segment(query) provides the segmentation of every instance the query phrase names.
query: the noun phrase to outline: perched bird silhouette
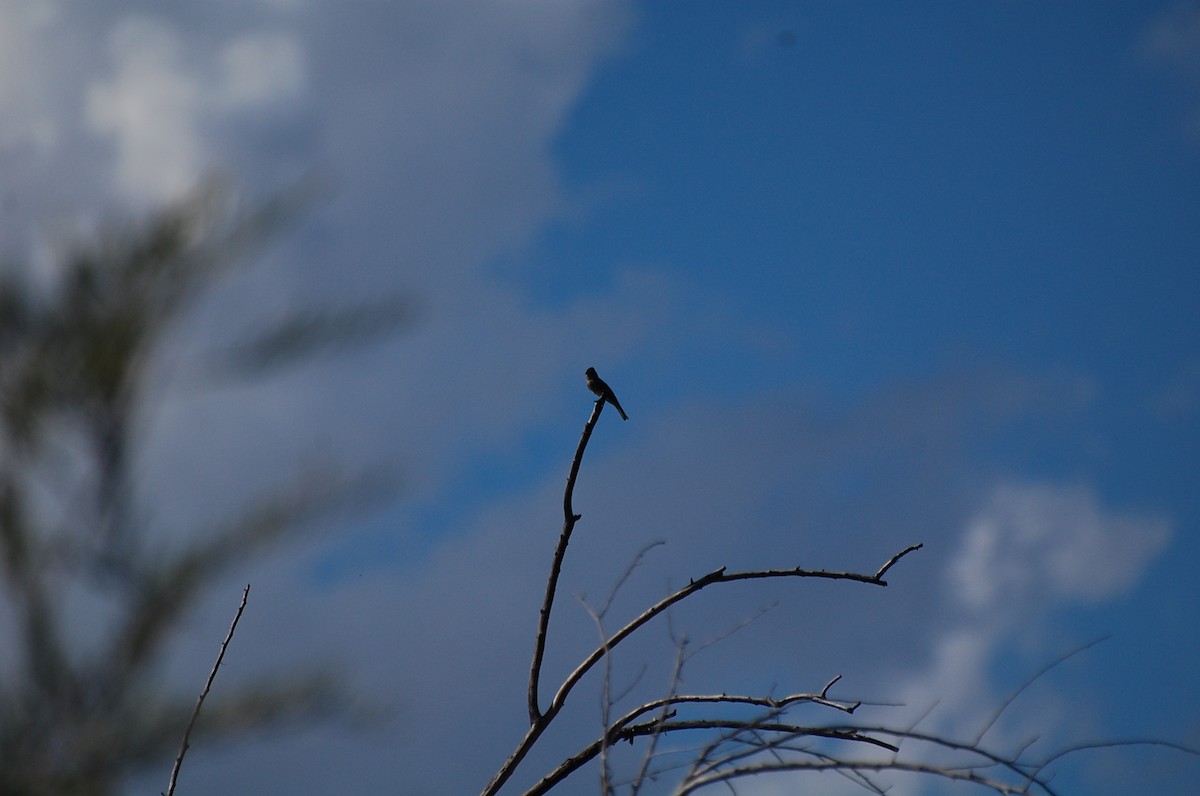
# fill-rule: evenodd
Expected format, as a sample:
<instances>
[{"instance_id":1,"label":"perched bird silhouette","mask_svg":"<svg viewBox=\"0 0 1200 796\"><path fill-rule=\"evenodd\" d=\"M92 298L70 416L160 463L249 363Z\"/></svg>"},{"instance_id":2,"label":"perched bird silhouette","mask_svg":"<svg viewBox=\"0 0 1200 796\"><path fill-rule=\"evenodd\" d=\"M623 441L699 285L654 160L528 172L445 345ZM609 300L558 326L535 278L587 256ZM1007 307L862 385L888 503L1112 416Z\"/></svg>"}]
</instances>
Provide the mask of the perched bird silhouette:
<instances>
[{"instance_id":1,"label":"perched bird silhouette","mask_svg":"<svg viewBox=\"0 0 1200 796\"><path fill-rule=\"evenodd\" d=\"M623 420L627 421L628 417L622 408L613 391L598 375L594 368L590 367L585 372L587 385L590 391L598 396L603 400L611 403L621 416Z\"/></svg>"}]
</instances>

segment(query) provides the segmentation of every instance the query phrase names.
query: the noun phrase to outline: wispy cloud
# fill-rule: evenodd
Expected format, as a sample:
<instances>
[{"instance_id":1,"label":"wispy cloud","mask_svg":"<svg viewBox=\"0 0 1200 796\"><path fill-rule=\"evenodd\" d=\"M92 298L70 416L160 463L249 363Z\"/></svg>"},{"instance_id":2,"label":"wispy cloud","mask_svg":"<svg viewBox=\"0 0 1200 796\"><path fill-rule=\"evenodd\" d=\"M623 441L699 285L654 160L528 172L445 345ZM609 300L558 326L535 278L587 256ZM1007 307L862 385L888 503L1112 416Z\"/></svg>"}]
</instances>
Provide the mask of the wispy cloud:
<instances>
[{"instance_id":1,"label":"wispy cloud","mask_svg":"<svg viewBox=\"0 0 1200 796\"><path fill-rule=\"evenodd\" d=\"M934 709L921 726L968 738L983 730L1007 693L1030 672L1011 672L1004 665L1018 648L1028 651L1033 672L1067 650L1063 648L1089 639L1063 639L1053 620L1057 613L1078 604L1116 600L1141 580L1149 564L1162 552L1171 536L1171 521L1157 515L1116 512L1104 506L1092 488L1044 483L1006 483L997 485L963 525L957 551L947 563L945 574L946 604L952 607L945 623L932 640L926 667L911 672L900 690L907 705L916 710ZM989 733L990 742L1005 745L1045 733L1058 722L1058 703L1042 696L1034 711L1020 711L1021 719L1003 722ZM1013 679L996 681L998 671Z\"/></svg>"},{"instance_id":2,"label":"wispy cloud","mask_svg":"<svg viewBox=\"0 0 1200 796\"><path fill-rule=\"evenodd\" d=\"M209 56L187 46L187 39L165 22L144 17L131 17L116 23L108 36L111 73L92 83L87 95L87 120L93 132L110 139L116 151L115 178L128 197L140 202L173 199L192 187L205 171L217 166L222 154L214 150L209 134L226 120L222 117L243 112L262 112L263 108L298 97L304 89L303 55L297 40L281 31L241 35Z\"/></svg>"},{"instance_id":3,"label":"wispy cloud","mask_svg":"<svg viewBox=\"0 0 1200 796\"><path fill-rule=\"evenodd\" d=\"M1169 67L1180 79L1187 96L1185 102L1190 106L1187 110L1187 123L1190 135L1196 143L1200 145L1200 4L1193 2L1182 2L1152 20L1142 34L1139 45L1143 56Z\"/></svg>"},{"instance_id":4,"label":"wispy cloud","mask_svg":"<svg viewBox=\"0 0 1200 796\"><path fill-rule=\"evenodd\" d=\"M996 487L987 502L966 525L959 554L950 569L951 591L974 621L984 617L1024 615L1033 604L1046 600L1066 601L1110 599L1121 595L1139 579L1147 563L1163 549L1171 534L1169 521L1162 517L1113 513L1102 508L1094 491L1085 487L1064 487L1042 484L1011 484Z\"/></svg>"}]
</instances>

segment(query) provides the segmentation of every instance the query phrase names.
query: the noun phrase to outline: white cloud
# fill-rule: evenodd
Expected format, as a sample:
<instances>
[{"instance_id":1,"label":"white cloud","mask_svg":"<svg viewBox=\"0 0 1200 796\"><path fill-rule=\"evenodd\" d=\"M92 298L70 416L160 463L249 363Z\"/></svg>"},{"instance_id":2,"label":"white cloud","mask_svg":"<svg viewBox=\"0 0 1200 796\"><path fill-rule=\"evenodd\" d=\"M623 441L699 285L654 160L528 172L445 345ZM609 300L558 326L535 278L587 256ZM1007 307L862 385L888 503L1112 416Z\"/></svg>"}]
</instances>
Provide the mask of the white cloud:
<instances>
[{"instance_id":1,"label":"white cloud","mask_svg":"<svg viewBox=\"0 0 1200 796\"><path fill-rule=\"evenodd\" d=\"M945 623L930 639L927 664L903 676L899 692L905 705L918 712L933 708L920 727L966 740L981 732L1014 683L993 684L994 673L1005 656L1035 637L1035 656L1051 657L1063 652L1061 642L1042 644L1048 621L1059 607L1080 602L1095 602L1119 598L1140 580L1152 559L1161 552L1171 535L1170 522L1157 516L1113 512L1104 508L1091 488L1040 483L998 484L965 524L957 554L946 564L946 605L951 607ZM1060 702L1052 695L1041 694L1032 711L1022 711L1019 719L1010 715L987 733L986 743L996 749L1016 748L1021 740L1049 733L1063 718Z\"/></svg>"},{"instance_id":2,"label":"white cloud","mask_svg":"<svg viewBox=\"0 0 1200 796\"><path fill-rule=\"evenodd\" d=\"M53 26L59 15L58 3L15 0L0 6L0 150L31 144L36 151L45 151L52 148L59 138L59 125L52 106L52 97L46 90L51 66L47 61L49 54L40 45L42 36Z\"/></svg>"},{"instance_id":3,"label":"white cloud","mask_svg":"<svg viewBox=\"0 0 1200 796\"><path fill-rule=\"evenodd\" d=\"M92 85L87 97L87 117L93 131L113 138L117 149L116 177L121 187L131 195L159 200L177 196L191 186L199 176L205 156L197 125L205 93L198 79L180 62L181 40L167 25L145 18L131 18L118 23L109 35L109 51L115 63L114 75Z\"/></svg>"},{"instance_id":4,"label":"white cloud","mask_svg":"<svg viewBox=\"0 0 1200 796\"><path fill-rule=\"evenodd\" d=\"M214 158L244 158L255 146L221 129L279 103L314 98L312 128L285 132L304 141L306 159L329 158L346 191L318 245L328 249L299 253L314 295L331 282L370 290L397 275L416 282L432 305L428 324L375 359L370 374L339 378L362 361L288 382L248 412L246 396L233 395L210 415L182 405L159 442L182 474L160 469L198 503L229 490L197 473L209 465L232 480L285 459L323 406L325 449L398 451L436 490L461 474L463 451L519 440L537 417L558 416L564 372L581 388L581 365L657 341L666 360L693 328L677 323L680 307L663 304L680 286L659 275L637 272L559 312L532 309L524 295L482 270L488 258L561 211L556 169L547 146L619 26L588 4L467 4L438 2L375 8L291 4L302 37L253 26L196 36L180 22L137 18L98 28L111 31L110 47L86 100L90 128L116 144L115 172L128 196L163 196L186 184ZM379 694L406 699L424 735L399 753L355 750L391 784L462 739L461 709L504 720L486 725L494 745L498 726L519 731L521 705L507 713L496 708L495 671L476 664L500 656L519 693L529 618L507 603L543 578L541 555L555 533L554 519L531 521L496 510L434 556L428 566L355 589L343 583L335 595L315 593L308 582L269 583L255 577L254 611L237 646L266 667L303 658L315 648L346 652ZM640 485L619 484L628 505L662 505L662 493L698 506L684 523L678 505L636 523L636 530L677 528L683 537L671 552L690 566L780 549L780 539L728 538L768 487L791 496L800 489L792 465L817 480L865 450L964 435L954 421L992 400L997 414L1025 409L1032 396L985 389L956 399L971 407L957 413L925 410L929 394L887 403L866 430L808 427L782 435L779 426L796 414L794 395L771 422L724 427L707 415L677 439L654 440L686 455L654 457L641 447L624 462L589 459L589 472L628 470L643 474ZM972 517L950 582L973 618L1014 601L1028 609L1035 598L1101 599L1127 588L1166 539L1165 522L1106 513L1088 491L1019 485L998 489ZM964 619L931 640L931 663L904 684L913 701L927 694L963 706L989 692L976 691L1003 640L997 628ZM830 527L803 514L787 518L786 555L802 557L826 542L792 527ZM218 603L212 630L193 637L197 657L205 657L228 621L226 604ZM885 527L902 535L927 516L923 509L851 527ZM284 651L261 642L300 616L310 625ZM562 487L556 472L530 503L552 509ZM588 529L629 524L590 508ZM438 718L455 726L430 728L422 711L441 699ZM870 556L891 553L891 538L871 547ZM233 417L227 439L208 430ZM460 709L445 711L446 694L459 698ZM582 489L598 489L602 479L590 477ZM273 771L257 759L245 770ZM664 473L682 481L663 490ZM696 488L698 469L712 488ZM507 748L485 754L490 766ZM709 500L686 500L690 488ZM656 422L645 410L642 429ZM327 758L305 761L326 769Z\"/></svg>"},{"instance_id":5,"label":"white cloud","mask_svg":"<svg viewBox=\"0 0 1200 796\"><path fill-rule=\"evenodd\" d=\"M242 35L208 58L201 54L190 59L184 38L165 22L145 17L129 17L115 24L109 35L109 52L113 65L112 74L92 84L87 95L87 119L94 132L112 139L118 153L115 167L117 183L129 197L158 201L175 197L192 187L220 154L212 151L211 128L229 114L254 109L257 104L297 98L303 91L303 57L298 43L288 34L273 32Z\"/></svg>"},{"instance_id":6,"label":"white cloud","mask_svg":"<svg viewBox=\"0 0 1200 796\"><path fill-rule=\"evenodd\" d=\"M984 506L968 523L958 557L949 571L955 595L976 617L1023 611L1040 598L1095 601L1120 596L1136 582L1151 559L1163 548L1170 536L1170 524L1164 518L1146 515L1118 514L1103 510L1092 490L1082 487L1060 487L1038 484L998 486Z\"/></svg>"}]
</instances>

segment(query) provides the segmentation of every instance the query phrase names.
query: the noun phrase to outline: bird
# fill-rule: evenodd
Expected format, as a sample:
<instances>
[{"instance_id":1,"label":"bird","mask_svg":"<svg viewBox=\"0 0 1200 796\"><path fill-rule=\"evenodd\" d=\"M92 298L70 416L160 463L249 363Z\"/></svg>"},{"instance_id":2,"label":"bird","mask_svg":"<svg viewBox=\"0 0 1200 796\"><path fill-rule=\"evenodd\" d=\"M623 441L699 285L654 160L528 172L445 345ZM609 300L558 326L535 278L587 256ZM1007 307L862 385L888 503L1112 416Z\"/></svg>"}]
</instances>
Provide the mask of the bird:
<instances>
[{"instance_id":1,"label":"bird","mask_svg":"<svg viewBox=\"0 0 1200 796\"><path fill-rule=\"evenodd\" d=\"M611 403L625 422L629 419L620 404L611 388L599 377L594 367L589 367L585 373L588 389L602 400Z\"/></svg>"}]
</instances>

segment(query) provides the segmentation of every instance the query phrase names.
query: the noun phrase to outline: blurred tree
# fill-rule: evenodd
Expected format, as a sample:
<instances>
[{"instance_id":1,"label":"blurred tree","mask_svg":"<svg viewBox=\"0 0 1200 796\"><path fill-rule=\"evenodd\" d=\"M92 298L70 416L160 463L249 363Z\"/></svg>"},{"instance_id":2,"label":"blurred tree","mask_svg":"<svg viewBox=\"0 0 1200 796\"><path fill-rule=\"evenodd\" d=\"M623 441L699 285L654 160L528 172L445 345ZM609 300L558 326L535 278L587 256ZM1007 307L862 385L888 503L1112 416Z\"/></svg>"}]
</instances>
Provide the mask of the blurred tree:
<instances>
[{"instance_id":1,"label":"blurred tree","mask_svg":"<svg viewBox=\"0 0 1200 796\"><path fill-rule=\"evenodd\" d=\"M107 794L130 769L174 756L196 693L168 694L156 677L169 632L209 585L235 564L285 538L318 515L361 499L369 477L347 477L337 472L307 473L254 501L228 526L181 537L192 540L171 554L150 546L131 483L134 433L147 409L145 393L156 351L201 295L297 213L304 192L287 192L248 210L233 211L228 192L210 184L157 214L137 232L94 244L67 258L51 290L37 290L16 271L0 272L0 794ZM244 377L300 362L331 345L360 343L393 329L407 317L403 300L388 298L368 305L296 312L277 325L239 342L223 362L226 371ZM296 671L233 693L228 689L208 702L199 729L212 735L300 716L324 715L337 702L333 681L319 672ZM99 644L85 644L69 611L84 601L112 620Z\"/></svg>"}]
</instances>

